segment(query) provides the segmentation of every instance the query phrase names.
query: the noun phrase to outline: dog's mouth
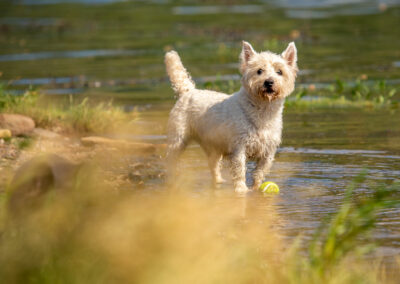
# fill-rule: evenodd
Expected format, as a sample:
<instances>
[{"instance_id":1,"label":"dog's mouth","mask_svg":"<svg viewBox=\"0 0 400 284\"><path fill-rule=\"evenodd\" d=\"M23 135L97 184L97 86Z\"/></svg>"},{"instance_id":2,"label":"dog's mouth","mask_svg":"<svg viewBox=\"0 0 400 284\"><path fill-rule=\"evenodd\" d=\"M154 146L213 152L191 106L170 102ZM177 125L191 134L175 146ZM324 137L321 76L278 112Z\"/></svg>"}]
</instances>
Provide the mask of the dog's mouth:
<instances>
[{"instance_id":1,"label":"dog's mouth","mask_svg":"<svg viewBox=\"0 0 400 284\"><path fill-rule=\"evenodd\" d=\"M267 87L262 87L260 91L260 94L263 99L267 99L270 102L277 98L279 94L273 87L269 86Z\"/></svg>"}]
</instances>

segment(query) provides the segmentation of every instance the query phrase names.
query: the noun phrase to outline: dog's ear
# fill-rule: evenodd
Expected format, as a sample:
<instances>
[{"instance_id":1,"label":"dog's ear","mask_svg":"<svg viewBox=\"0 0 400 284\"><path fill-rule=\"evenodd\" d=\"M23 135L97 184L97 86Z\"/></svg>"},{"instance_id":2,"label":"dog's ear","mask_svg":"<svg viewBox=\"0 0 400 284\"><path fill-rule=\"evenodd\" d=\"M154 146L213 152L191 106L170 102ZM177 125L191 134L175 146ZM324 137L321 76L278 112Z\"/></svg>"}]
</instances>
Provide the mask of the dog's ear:
<instances>
[{"instance_id":1,"label":"dog's ear","mask_svg":"<svg viewBox=\"0 0 400 284\"><path fill-rule=\"evenodd\" d=\"M294 42L291 42L286 49L281 55L287 62L288 64L296 70L297 70L297 50L295 45Z\"/></svg>"},{"instance_id":2,"label":"dog's ear","mask_svg":"<svg viewBox=\"0 0 400 284\"><path fill-rule=\"evenodd\" d=\"M248 61L249 61L253 55L257 53L256 52L252 47L251 44L245 41L242 41L242 50L240 56L240 69L241 73L243 73Z\"/></svg>"},{"instance_id":3,"label":"dog's ear","mask_svg":"<svg viewBox=\"0 0 400 284\"><path fill-rule=\"evenodd\" d=\"M243 62L245 62L249 61L250 58L256 53L252 47L251 44L245 41L242 41L242 47L241 58Z\"/></svg>"}]
</instances>

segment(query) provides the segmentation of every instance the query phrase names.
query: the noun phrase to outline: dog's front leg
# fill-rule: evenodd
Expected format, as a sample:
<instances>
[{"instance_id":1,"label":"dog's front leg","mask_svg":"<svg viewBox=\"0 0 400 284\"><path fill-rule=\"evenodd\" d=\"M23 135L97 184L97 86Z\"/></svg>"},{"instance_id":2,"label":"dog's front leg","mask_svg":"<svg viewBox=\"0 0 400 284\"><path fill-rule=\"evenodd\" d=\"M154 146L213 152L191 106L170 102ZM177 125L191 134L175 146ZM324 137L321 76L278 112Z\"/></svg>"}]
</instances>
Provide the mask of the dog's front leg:
<instances>
[{"instance_id":1,"label":"dog's front leg","mask_svg":"<svg viewBox=\"0 0 400 284\"><path fill-rule=\"evenodd\" d=\"M216 152L212 152L209 156L208 158L209 160L209 165L212 176L213 182L214 185L225 182L221 175L221 163L222 155Z\"/></svg>"},{"instance_id":2,"label":"dog's front leg","mask_svg":"<svg viewBox=\"0 0 400 284\"><path fill-rule=\"evenodd\" d=\"M269 171L272 165L272 163L274 159L274 155L272 155L268 154L268 155L257 160L257 161L256 167L253 173L253 184L252 189L254 190L258 190L265 175L265 174L269 173Z\"/></svg>"},{"instance_id":3,"label":"dog's front leg","mask_svg":"<svg viewBox=\"0 0 400 284\"><path fill-rule=\"evenodd\" d=\"M246 166L246 156L244 151L236 151L230 156L231 170L235 191L238 192L243 193L248 191L248 187L247 187L245 182Z\"/></svg>"}]
</instances>

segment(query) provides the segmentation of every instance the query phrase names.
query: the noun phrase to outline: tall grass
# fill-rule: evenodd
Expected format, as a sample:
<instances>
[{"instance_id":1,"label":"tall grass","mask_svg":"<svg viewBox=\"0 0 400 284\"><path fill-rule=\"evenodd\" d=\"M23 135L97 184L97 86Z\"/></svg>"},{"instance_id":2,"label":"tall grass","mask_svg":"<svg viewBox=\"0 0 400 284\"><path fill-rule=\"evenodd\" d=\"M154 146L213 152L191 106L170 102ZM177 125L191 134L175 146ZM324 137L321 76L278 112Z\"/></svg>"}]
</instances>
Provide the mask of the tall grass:
<instances>
[{"instance_id":1,"label":"tall grass","mask_svg":"<svg viewBox=\"0 0 400 284\"><path fill-rule=\"evenodd\" d=\"M245 197L219 197L210 192L201 196L182 191L171 193L166 189L148 194L144 192L129 193L113 190L101 182L100 174L89 167L81 169L72 186L65 192L52 191L43 201L41 206L33 210L26 210L23 215L8 214L1 229L0 250L0 278L6 283L111 283L115 282L134 283L358 283L379 283L381 270L357 257L366 252L361 239L375 227L377 214L380 209L400 205L394 195L399 189L399 184L379 188L361 200L354 197L354 190L363 179L348 188L342 206L321 227L316 233L307 255L295 244L291 245L281 239L279 233L273 226L277 217L272 206L262 221L252 219L246 208L251 208L250 200ZM264 199L272 204L274 199Z\"/></svg>"},{"instance_id":2,"label":"tall grass","mask_svg":"<svg viewBox=\"0 0 400 284\"><path fill-rule=\"evenodd\" d=\"M77 132L102 133L130 120L136 117L138 113L126 113L120 108L114 105L110 102L106 103L102 102L96 103L90 102L88 98L84 98L81 100L74 100L72 96L67 103L62 103L58 104L53 101L49 102L37 91L33 89L29 89L21 95L12 94L0 84L0 112L14 113L26 115L32 118L38 127L51 128L59 128L63 131L68 132Z\"/></svg>"}]
</instances>

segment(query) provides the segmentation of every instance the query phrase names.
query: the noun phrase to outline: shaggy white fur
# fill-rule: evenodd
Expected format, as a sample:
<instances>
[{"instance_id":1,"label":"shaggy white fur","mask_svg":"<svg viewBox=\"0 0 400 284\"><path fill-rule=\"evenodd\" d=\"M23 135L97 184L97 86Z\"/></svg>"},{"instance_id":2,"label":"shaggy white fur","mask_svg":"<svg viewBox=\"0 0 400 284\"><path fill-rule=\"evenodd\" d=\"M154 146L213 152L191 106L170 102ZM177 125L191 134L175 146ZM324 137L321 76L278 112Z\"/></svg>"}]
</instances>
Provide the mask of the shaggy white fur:
<instances>
[{"instance_id":1,"label":"shaggy white fur","mask_svg":"<svg viewBox=\"0 0 400 284\"><path fill-rule=\"evenodd\" d=\"M196 140L208 155L210 169L215 183L222 182L220 171L220 164L222 157L229 158L235 191L240 192L246 192L248 188L245 183L246 163L247 158L254 159L257 163L253 176L253 189L257 189L260 185L265 174L269 172L276 151L281 141L282 123L282 115L284 100L293 90L297 71L297 51L294 43L290 43L286 50L280 55L269 52L257 53L248 42L243 42L242 51L240 57L240 71L242 75L242 87L238 92L229 95L213 91L196 89L194 84L175 51L168 52L165 56L166 68L174 90L179 97L170 114L168 125L168 149L167 154L169 169L169 177L175 175L176 162L190 140Z\"/></svg>"}]
</instances>

